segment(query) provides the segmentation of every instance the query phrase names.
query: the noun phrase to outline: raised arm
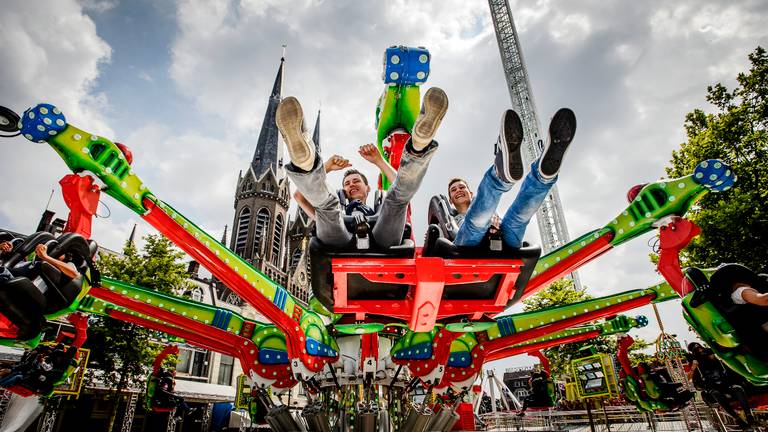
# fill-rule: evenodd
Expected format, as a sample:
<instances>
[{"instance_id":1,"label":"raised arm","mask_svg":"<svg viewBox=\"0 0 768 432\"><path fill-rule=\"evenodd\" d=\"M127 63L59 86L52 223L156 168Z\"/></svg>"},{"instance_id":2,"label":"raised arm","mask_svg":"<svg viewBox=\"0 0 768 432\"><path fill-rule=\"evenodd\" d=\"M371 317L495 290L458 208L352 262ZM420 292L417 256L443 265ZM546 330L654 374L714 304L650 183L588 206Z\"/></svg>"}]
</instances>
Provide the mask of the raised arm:
<instances>
[{"instance_id":1,"label":"raised arm","mask_svg":"<svg viewBox=\"0 0 768 432\"><path fill-rule=\"evenodd\" d=\"M365 144L359 148L358 153L365 159L377 167L387 179L390 183L394 183L397 175L396 171L383 157L377 147L373 144Z\"/></svg>"},{"instance_id":2,"label":"raised arm","mask_svg":"<svg viewBox=\"0 0 768 432\"><path fill-rule=\"evenodd\" d=\"M52 265L58 269L61 273L70 278L73 279L80 275L80 274L72 263L65 262L58 259L52 257L47 254L47 247L43 244L39 244L36 248L36 255L42 260Z\"/></svg>"},{"instance_id":3,"label":"raised arm","mask_svg":"<svg viewBox=\"0 0 768 432\"><path fill-rule=\"evenodd\" d=\"M351 166L351 164L348 159L338 155L332 155L324 164L324 168L327 173L344 169ZM314 208L300 191L296 191L293 196L300 208L309 216L314 219L316 214Z\"/></svg>"}]
</instances>

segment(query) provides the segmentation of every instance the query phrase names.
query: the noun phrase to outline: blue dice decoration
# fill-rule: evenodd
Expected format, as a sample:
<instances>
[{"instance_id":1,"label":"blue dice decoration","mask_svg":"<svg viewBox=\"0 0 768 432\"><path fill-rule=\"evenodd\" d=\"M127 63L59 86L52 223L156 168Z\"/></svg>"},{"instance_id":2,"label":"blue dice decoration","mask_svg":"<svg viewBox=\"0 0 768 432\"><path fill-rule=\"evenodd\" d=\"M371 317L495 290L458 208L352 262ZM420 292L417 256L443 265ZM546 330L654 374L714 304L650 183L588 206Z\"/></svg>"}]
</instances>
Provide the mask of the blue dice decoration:
<instances>
[{"instance_id":1,"label":"blue dice decoration","mask_svg":"<svg viewBox=\"0 0 768 432\"><path fill-rule=\"evenodd\" d=\"M385 50L383 62L384 64L383 79L385 84L396 85L418 85L426 82L429 75L429 68L431 57L428 50L422 47L414 48L415 47L393 46Z\"/></svg>"},{"instance_id":2,"label":"blue dice decoration","mask_svg":"<svg viewBox=\"0 0 768 432\"><path fill-rule=\"evenodd\" d=\"M52 105L48 104L38 104L38 105L25 111L19 122L19 128L22 135L29 140L35 142L44 142L48 139L64 130L67 126L66 119L59 109Z\"/></svg>"},{"instance_id":3,"label":"blue dice decoration","mask_svg":"<svg viewBox=\"0 0 768 432\"><path fill-rule=\"evenodd\" d=\"M698 164L694 170L694 180L698 183L713 191L720 192L730 189L736 181L736 176L731 167L724 162L718 159L709 159Z\"/></svg>"},{"instance_id":4,"label":"blue dice decoration","mask_svg":"<svg viewBox=\"0 0 768 432\"><path fill-rule=\"evenodd\" d=\"M647 317L646 317L642 315L639 315L635 317L636 322L638 326L639 327L643 327L647 326L649 322Z\"/></svg>"}]
</instances>

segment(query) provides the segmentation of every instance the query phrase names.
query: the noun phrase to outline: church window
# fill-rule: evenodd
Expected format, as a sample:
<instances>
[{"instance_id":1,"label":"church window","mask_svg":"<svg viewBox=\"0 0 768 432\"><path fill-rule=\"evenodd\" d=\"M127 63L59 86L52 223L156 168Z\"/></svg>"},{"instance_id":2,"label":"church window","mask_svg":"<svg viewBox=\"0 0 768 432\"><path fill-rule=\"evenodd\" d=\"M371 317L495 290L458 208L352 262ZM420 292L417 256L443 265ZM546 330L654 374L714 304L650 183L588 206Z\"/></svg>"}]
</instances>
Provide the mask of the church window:
<instances>
[{"instance_id":1,"label":"church window","mask_svg":"<svg viewBox=\"0 0 768 432\"><path fill-rule=\"evenodd\" d=\"M269 224L270 215L269 211L265 208L261 208L258 212L256 218L256 223L254 235L253 248L253 255L257 257L260 253L260 250L262 242L267 235L267 231Z\"/></svg>"},{"instance_id":2,"label":"church window","mask_svg":"<svg viewBox=\"0 0 768 432\"><path fill-rule=\"evenodd\" d=\"M297 267L302 254L301 248L297 247L293 252L291 259L291 263L290 266L291 268L295 268Z\"/></svg>"},{"instance_id":3,"label":"church window","mask_svg":"<svg viewBox=\"0 0 768 432\"><path fill-rule=\"evenodd\" d=\"M272 247L272 258L273 264L278 265L280 260L282 240L283 228L283 218L281 214L278 214L275 219L275 223L273 240Z\"/></svg>"},{"instance_id":4,"label":"church window","mask_svg":"<svg viewBox=\"0 0 768 432\"><path fill-rule=\"evenodd\" d=\"M237 222L237 226L235 246L235 254L242 255L245 251L247 242L248 230L250 224L251 216L251 210L245 206L241 212Z\"/></svg>"}]
</instances>

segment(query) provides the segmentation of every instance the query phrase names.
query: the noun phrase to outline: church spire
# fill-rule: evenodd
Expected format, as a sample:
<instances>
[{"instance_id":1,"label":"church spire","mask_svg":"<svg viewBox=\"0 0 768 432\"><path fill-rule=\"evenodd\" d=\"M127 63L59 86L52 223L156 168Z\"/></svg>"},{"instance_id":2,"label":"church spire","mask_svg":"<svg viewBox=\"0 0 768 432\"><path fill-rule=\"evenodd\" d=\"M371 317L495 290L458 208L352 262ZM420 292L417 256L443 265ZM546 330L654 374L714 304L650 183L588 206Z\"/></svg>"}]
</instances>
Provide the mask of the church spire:
<instances>
[{"instance_id":1,"label":"church spire","mask_svg":"<svg viewBox=\"0 0 768 432\"><path fill-rule=\"evenodd\" d=\"M137 224L134 224L134 225L130 233L128 240L127 239L128 244L129 244L135 248L136 246L135 240L135 236L136 232Z\"/></svg>"},{"instance_id":2,"label":"church spire","mask_svg":"<svg viewBox=\"0 0 768 432\"><path fill-rule=\"evenodd\" d=\"M271 168L279 179L282 169L282 147L279 138L279 132L277 128L275 119L277 107L281 99L283 77L285 57L283 56L280 61L280 63L262 124L256 148L251 164L251 166L257 179Z\"/></svg>"}]
</instances>

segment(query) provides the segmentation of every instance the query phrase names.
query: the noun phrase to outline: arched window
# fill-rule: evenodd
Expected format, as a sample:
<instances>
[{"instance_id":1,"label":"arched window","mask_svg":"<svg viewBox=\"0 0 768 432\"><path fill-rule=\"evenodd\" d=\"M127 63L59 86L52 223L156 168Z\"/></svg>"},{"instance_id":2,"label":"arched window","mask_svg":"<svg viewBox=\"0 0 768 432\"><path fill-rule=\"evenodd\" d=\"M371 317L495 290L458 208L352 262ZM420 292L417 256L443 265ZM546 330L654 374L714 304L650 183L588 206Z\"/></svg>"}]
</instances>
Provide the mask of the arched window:
<instances>
[{"instance_id":1,"label":"arched window","mask_svg":"<svg viewBox=\"0 0 768 432\"><path fill-rule=\"evenodd\" d=\"M247 242L248 230L250 224L251 216L251 210L246 206L241 212L237 222L235 248L235 254L242 255L245 251Z\"/></svg>"},{"instance_id":2,"label":"arched window","mask_svg":"<svg viewBox=\"0 0 768 432\"><path fill-rule=\"evenodd\" d=\"M297 267L302 254L302 251L300 247L297 247L293 252L291 259L290 269L291 267L292 269Z\"/></svg>"},{"instance_id":3,"label":"arched window","mask_svg":"<svg viewBox=\"0 0 768 432\"><path fill-rule=\"evenodd\" d=\"M282 241L283 227L283 218L281 214L278 214L275 219L274 234L273 238L272 251L272 258L273 264L278 265L280 261Z\"/></svg>"},{"instance_id":4,"label":"arched window","mask_svg":"<svg viewBox=\"0 0 768 432\"><path fill-rule=\"evenodd\" d=\"M192 300L197 302L201 302L203 298L203 293L201 288L200 287L196 287L192 289L191 294L191 298Z\"/></svg>"},{"instance_id":5,"label":"arched window","mask_svg":"<svg viewBox=\"0 0 768 432\"><path fill-rule=\"evenodd\" d=\"M253 256L259 256L261 244L263 240L266 236L269 225L270 215L269 211L265 208L261 208L257 213L256 220L253 244Z\"/></svg>"}]
</instances>

